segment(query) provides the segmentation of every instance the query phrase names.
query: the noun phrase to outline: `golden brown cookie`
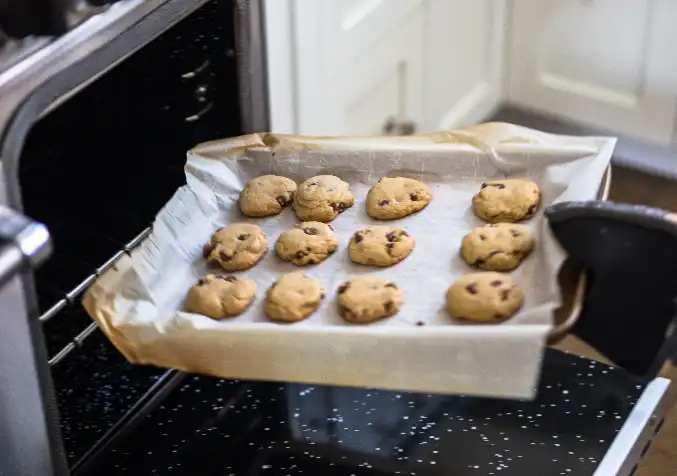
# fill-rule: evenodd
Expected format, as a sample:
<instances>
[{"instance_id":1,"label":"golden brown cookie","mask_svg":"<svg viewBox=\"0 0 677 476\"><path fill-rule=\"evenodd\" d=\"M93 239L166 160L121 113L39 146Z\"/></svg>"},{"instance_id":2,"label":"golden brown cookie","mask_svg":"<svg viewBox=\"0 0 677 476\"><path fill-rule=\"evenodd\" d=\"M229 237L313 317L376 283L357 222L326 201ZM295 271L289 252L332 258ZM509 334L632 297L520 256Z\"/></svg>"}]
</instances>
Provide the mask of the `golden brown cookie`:
<instances>
[{"instance_id":1,"label":"golden brown cookie","mask_svg":"<svg viewBox=\"0 0 677 476\"><path fill-rule=\"evenodd\" d=\"M293 272L283 276L268 289L265 305L265 313L271 320L283 322L296 322L304 319L311 315L318 307L325 295L323 286L318 281L308 277L300 272Z\"/></svg>"},{"instance_id":2,"label":"golden brown cookie","mask_svg":"<svg viewBox=\"0 0 677 476\"><path fill-rule=\"evenodd\" d=\"M383 177L368 191L366 206L367 213L374 218L384 220L398 219L409 215L426 207L432 199L432 192L425 183L411 178L403 177Z\"/></svg>"},{"instance_id":3,"label":"golden brown cookie","mask_svg":"<svg viewBox=\"0 0 677 476\"><path fill-rule=\"evenodd\" d=\"M403 260L413 251L415 245L415 241L406 231L401 228L391 226L379 225L367 227L356 231L351 239L349 246L349 255L352 261L359 264L379 266L381 267L390 266Z\"/></svg>"},{"instance_id":4,"label":"golden brown cookie","mask_svg":"<svg viewBox=\"0 0 677 476\"><path fill-rule=\"evenodd\" d=\"M197 283L189 290L185 302L186 311L205 315L211 318L219 320L241 314L251 303L255 298L257 286L254 281L244 278L238 278L234 276L227 276L208 274L199 279Z\"/></svg>"},{"instance_id":5,"label":"golden brown cookie","mask_svg":"<svg viewBox=\"0 0 677 476\"><path fill-rule=\"evenodd\" d=\"M298 266L320 263L336 251L337 243L337 239L330 225L319 222L304 222L281 234L275 245L275 250L278 257L285 261L289 261Z\"/></svg>"},{"instance_id":6,"label":"golden brown cookie","mask_svg":"<svg viewBox=\"0 0 677 476\"><path fill-rule=\"evenodd\" d=\"M362 276L342 283L337 290L337 300L339 313L347 322L364 324L373 322L397 314L402 304L402 294L395 283L381 278L370 276Z\"/></svg>"},{"instance_id":7,"label":"golden brown cookie","mask_svg":"<svg viewBox=\"0 0 677 476\"><path fill-rule=\"evenodd\" d=\"M530 228L524 225L509 223L491 224L475 228L463 238L461 248L461 255L467 264L480 269L490 271L509 271L517 268L533 249L534 245L534 233Z\"/></svg>"},{"instance_id":8,"label":"golden brown cookie","mask_svg":"<svg viewBox=\"0 0 677 476\"><path fill-rule=\"evenodd\" d=\"M246 215L252 217L264 217L278 214L282 211L284 207L292 203L294 193L298 187L293 180L285 177L273 175L263 175L250 180L240 194L239 201L239 205L242 212Z\"/></svg>"},{"instance_id":9,"label":"golden brown cookie","mask_svg":"<svg viewBox=\"0 0 677 476\"><path fill-rule=\"evenodd\" d=\"M522 306L524 299L524 294L522 290L509 275L495 272L480 272L462 276L449 287L446 297L448 311L454 317L458 319L480 322L500 322L513 316Z\"/></svg>"},{"instance_id":10,"label":"golden brown cookie","mask_svg":"<svg viewBox=\"0 0 677 476\"><path fill-rule=\"evenodd\" d=\"M535 213L541 200L541 191L537 184L531 180L519 179L507 179L503 180L486 181L482 183L480 191L474 196L472 202L474 210L477 216L490 223L509 222L517 222L532 217Z\"/></svg>"},{"instance_id":11,"label":"golden brown cookie","mask_svg":"<svg viewBox=\"0 0 677 476\"><path fill-rule=\"evenodd\" d=\"M341 213L354 204L354 197L349 188L349 184L332 175L319 175L311 178L303 182L298 188L293 201L293 207L299 219L303 221L308 221L329 222L336 218L340 212Z\"/></svg>"},{"instance_id":12,"label":"golden brown cookie","mask_svg":"<svg viewBox=\"0 0 677 476\"><path fill-rule=\"evenodd\" d=\"M216 263L228 271L244 270L250 268L263 258L268 248L266 236L262 229L255 225L244 223L236 223L215 231L209 242L204 246L203 253L204 257L210 262Z\"/></svg>"}]
</instances>

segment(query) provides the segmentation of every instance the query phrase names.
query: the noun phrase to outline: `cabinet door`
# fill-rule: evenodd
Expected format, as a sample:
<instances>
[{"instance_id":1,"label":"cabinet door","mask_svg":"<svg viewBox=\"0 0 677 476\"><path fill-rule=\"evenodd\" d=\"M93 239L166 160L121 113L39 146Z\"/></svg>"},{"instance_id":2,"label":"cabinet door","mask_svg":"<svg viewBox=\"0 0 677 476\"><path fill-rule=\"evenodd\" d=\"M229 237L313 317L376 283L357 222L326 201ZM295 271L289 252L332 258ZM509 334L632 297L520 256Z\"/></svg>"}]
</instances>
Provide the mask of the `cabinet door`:
<instances>
[{"instance_id":1,"label":"cabinet door","mask_svg":"<svg viewBox=\"0 0 677 476\"><path fill-rule=\"evenodd\" d=\"M505 0L430 0L426 13L424 31L425 52L424 57L424 129L429 131L449 129L482 121L497 107L502 97L505 24Z\"/></svg>"},{"instance_id":2,"label":"cabinet door","mask_svg":"<svg viewBox=\"0 0 677 476\"><path fill-rule=\"evenodd\" d=\"M420 0L294 0L293 5L293 36L295 40L297 127L299 133L321 135L374 135L383 133L391 117L398 121L410 121L416 124L422 122L423 106L423 14L425 2Z\"/></svg>"},{"instance_id":3,"label":"cabinet door","mask_svg":"<svg viewBox=\"0 0 677 476\"><path fill-rule=\"evenodd\" d=\"M677 93L677 3L673 0L513 0L508 99L514 103L621 133L665 144L671 141L675 120Z\"/></svg>"}]
</instances>

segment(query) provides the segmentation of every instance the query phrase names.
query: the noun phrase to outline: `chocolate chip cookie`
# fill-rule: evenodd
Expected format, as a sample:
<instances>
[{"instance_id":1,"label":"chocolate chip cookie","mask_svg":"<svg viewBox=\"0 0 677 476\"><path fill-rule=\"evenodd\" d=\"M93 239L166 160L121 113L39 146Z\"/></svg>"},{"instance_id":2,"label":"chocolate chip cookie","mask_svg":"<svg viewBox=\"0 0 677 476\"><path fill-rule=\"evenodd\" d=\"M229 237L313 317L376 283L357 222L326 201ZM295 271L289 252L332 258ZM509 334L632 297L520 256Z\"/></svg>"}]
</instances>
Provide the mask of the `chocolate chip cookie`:
<instances>
[{"instance_id":1,"label":"chocolate chip cookie","mask_svg":"<svg viewBox=\"0 0 677 476\"><path fill-rule=\"evenodd\" d=\"M491 224L475 228L463 238L461 248L461 256L470 266L489 271L509 271L518 267L534 248L534 232L528 227L523 225L508 223Z\"/></svg>"},{"instance_id":2,"label":"chocolate chip cookie","mask_svg":"<svg viewBox=\"0 0 677 476\"><path fill-rule=\"evenodd\" d=\"M216 231L203 249L203 255L210 262L215 263L229 271L244 270L250 268L263 258L268 248L266 236L262 229L256 225L244 223L235 223Z\"/></svg>"},{"instance_id":3,"label":"chocolate chip cookie","mask_svg":"<svg viewBox=\"0 0 677 476\"><path fill-rule=\"evenodd\" d=\"M293 180L285 177L273 175L263 175L250 180L240 194L239 201L240 210L247 216L252 217L264 217L278 214L282 211L284 207L292 203L294 193L298 187Z\"/></svg>"},{"instance_id":4,"label":"chocolate chip cookie","mask_svg":"<svg viewBox=\"0 0 677 476\"><path fill-rule=\"evenodd\" d=\"M330 175L322 175L313 177L303 182L298 188L294 196L293 207L299 219L303 221L310 221L329 222L335 219L338 215L354 204L354 197L349 188L349 184L334 176Z\"/></svg>"},{"instance_id":5,"label":"chocolate chip cookie","mask_svg":"<svg viewBox=\"0 0 677 476\"><path fill-rule=\"evenodd\" d=\"M367 265L371 265L383 267L390 266L403 260L413 251L415 245L415 241L404 229L396 227L381 225L374 225L356 231L351 239L349 246L349 255L352 261L359 264Z\"/></svg>"},{"instance_id":6,"label":"chocolate chip cookie","mask_svg":"<svg viewBox=\"0 0 677 476\"><path fill-rule=\"evenodd\" d=\"M268 289L265 304L265 313L271 320L283 322L295 322L300 321L308 317L317 309L325 295L323 286L317 281L306 276L300 272L293 272L283 276Z\"/></svg>"},{"instance_id":7,"label":"chocolate chip cookie","mask_svg":"<svg viewBox=\"0 0 677 476\"><path fill-rule=\"evenodd\" d=\"M507 319L514 315L522 306L524 299L524 294L522 290L509 275L496 272L484 272L480 273L472 273L461 277L449 287L446 298L448 311L454 317L458 319L480 322L499 322Z\"/></svg>"},{"instance_id":8,"label":"chocolate chip cookie","mask_svg":"<svg viewBox=\"0 0 677 476\"><path fill-rule=\"evenodd\" d=\"M278 257L285 261L289 261L298 266L314 264L322 262L329 256L334 253L337 247L337 240L336 236L329 225L319 222L304 222L297 225L293 228L281 234L275 245L275 250Z\"/></svg>"},{"instance_id":9,"label":"chocolate chip cookie","mask_svg":"<svg viewBox=\"0 0 677 476\"><path fill-rule=\"evenodd\" d=\"M488 181L482 183L480 191L473 198L472 202L474 210L477 216L490 223L509 222L517 222L531 217L536 213L541 197L541 191L537 184L530 180L518 179Z\"/></svg>"},{"instance_id":10,"label":"chocolate chip cookie","mask_svg":"<svg viewBox=\"0 0 677 476\"><path fill-rule=\"evenodd\" d=\"M384 177L368 191L366 206L367 213L374 218L384 220L398 219L407 216L424 208L428 205L432 198L432 191L422 182L411 178L403 177Z\"/></svg>"},{"instance_id":11,"label":"chocolate chip cookie","mask_svg":"<svg viewBox=\"0 0 677 476\"><path fill-rule=\"evenodd\" d=\"M397 285L391 281L371 276L362 276L342 283L337 290L337 299L339 314L347 321L351 323L370 323L397 314L402 304L402 295Z\"/></svg>"},{"instance_id":12,"label":"chocolate chip cookie","mask_svg":"<svg viewBox=\"0 0 677 476\"><path fill-rule=\"evenodd\" d=\"M257 287L254 281L244 278L238 278L234 276L227 276L208 274L199 279L197 283L189 290L185 302L185 309L190 312L201 314L217 320L241 314L251 303L255 298Z\"/></svg>"}]
</instances>

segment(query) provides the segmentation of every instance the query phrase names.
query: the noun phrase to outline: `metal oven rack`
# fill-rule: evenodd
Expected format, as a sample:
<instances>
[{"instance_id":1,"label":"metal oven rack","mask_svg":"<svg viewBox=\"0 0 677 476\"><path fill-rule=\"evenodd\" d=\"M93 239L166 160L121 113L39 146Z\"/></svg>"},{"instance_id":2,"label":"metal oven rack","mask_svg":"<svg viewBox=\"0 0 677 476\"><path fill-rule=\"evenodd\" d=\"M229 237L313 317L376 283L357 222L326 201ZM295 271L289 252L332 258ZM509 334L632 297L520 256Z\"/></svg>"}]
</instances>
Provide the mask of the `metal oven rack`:
<instances>
[{"instance_id":1,"label":"metal oven rack","mask_svg":"<svg viewBox=\"0 0 677 476\"><path fill-rule=\"evenodd\" d=\"M130 252L151 232L147 224L181 183L185 150L200 141L268 129L265 56L261 25L263 13L261 0L125 0L80 29L52 42L14 76L0 75L3 100L0 106L0 201L45 223L54 237L54 254L40 270L12 283L12 296L21 299L17 314L35 330L24 334L19 325L9 334L22 336L4 350L25 349L38 373L28 394L20 384L11 394L10 404L32 406L42 403L46 410L22 421L9 421L9 443L29 433L36 442L35 448L18 448L18 462L26 461L31 470L18 473L10 461L9 474L44 474L56 463L59 476L65 474L62 462L69 459L70 474L86 472L98 455L139 421L185 377L178 371L130 365L94 325L79 302L84 290L123 255ZM127 194L109 186L114 170L135 167L154 188L152 198L143 181ZM98 172L98 163L85 156L77 168L69 150L77 142L86 153L94 150L103 163L114 164L113 171ZM152 150L148 161L120 161L120 156L132 149L135 141L143 144L136 151ZM104 151L92 130L111 143L109 130L127 137L128 143L112 143ZM30 188L20 179L19 163L41 179ZM5 375L7 382L26 369L14 364ZM76 447L69 438L77 433L77 450L62 456L61 447ZM23 345L24 338L38 339L44 335L47 356L41 343ZM62 403L60 422L54 421L54 399ZM148 124L156 124L152 136L140 136ZM35 214L40 199L52 205ZM106 117L108 105L119 113ZM28 140L40 128L41 139ZM22 160L39 154L41 161ZM47 456L33 454L39 450Z\"/></svg>"},{"instance_id":2,"label":"metal oven rack","mask_svg":"<svg viewBox=\"0 0 677 476\"><path fill-rule=\"evenodd\" d=\"M114 445L118 439L123 436L157 404L183 380L185 374L176 370L166 370L161 375L129 408L119 420L109 428L97 442L71 466L71 470L74 474L86 469L96 458L101 452ZM44 324L68 316L63 312L80 305L79 301L83 292L102 274L112 267L123 256L130 253L136 247L149 235L152 230L149 226L126 244L117 252L65 295L40 316L38 320ZM74 336L71 340L49 358L48 365L53 368L63 362L68 356L82 348L87 339L91 337L98 329L96 322L91 322Z\"/></svg>"}]
</instances>

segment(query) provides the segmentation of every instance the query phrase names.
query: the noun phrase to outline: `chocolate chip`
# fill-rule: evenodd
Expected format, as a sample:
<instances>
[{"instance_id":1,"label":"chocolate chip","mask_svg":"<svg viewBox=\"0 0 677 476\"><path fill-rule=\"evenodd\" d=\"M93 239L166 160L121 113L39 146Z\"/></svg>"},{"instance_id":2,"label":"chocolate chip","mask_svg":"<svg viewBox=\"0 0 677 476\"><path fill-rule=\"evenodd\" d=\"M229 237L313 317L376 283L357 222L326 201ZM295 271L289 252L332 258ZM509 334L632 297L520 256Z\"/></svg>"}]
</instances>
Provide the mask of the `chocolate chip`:
<instances>
[{"instance_id":1,"label":"chocolate chip","mask_svg":"<svg viewBox=\"0 0 677 476\"><path fill-rule=\"evenodd\" d=\"M521 251L517 250L516 250L509 253L513 256L519 258L521 258L523 254Z\"/></svg>"},{"instance_id":2,"label":"chocolate chip","mask_svg":"<svg viewBox=\"0 0 677 476\"><path fill-rule=\"evenodd\" d=\"M312 182L308 185L311 186L317 186L318 184L318 182Z\"/></svg>"},{"instance_id":3,"label":"chocolate chip","mask_svg":"<svg viewBox=\"0 0 677 476\"><path fill-rule=\"evenodd\" d=\"M344 306L340 305L338 307L339 315L344 318L350 318L352 314L350 310Z\"/></svg>"},{"instance_id":4,"label":"chocolate chip","mask_svg":"<svg viewBox=\"0 0 677 476\"><path fill-rule=\"evenodd\" d=\"M386 284L385 283L385 287L388 287L397 289L397 285L395 283L391 282L390 282Z\"/></svg>"},{"instance_id":5,"label":"chocolate chip","mask_svg":"<svg viewBox=\"0 0 677 476\"><path fill-rule=\"evenodd\" d=\"M379 202L379 206L384 206L390 203L389 200L383 200Z\"/></svg>"},{"instance_id":6,"label":"chocolate chip","mask_svg":"<svg viewBox=\"0 0 677 476\"><path fill-rule=\"evenodd\" d=\"M297 259L301 259L306 256L307 256L307 253L303 251L299 251L295 254L295 258Z\"/></svg>"},{"instance_id":7,"label":"chocolate chip","mask_svg":"<svg viewBox=\"0 0 677 476\"><path fill-rule=\"evenodd\" d=\"M415 193L411 193L410 195L410 199L413 201L417 201L419 200L419 196Z\"/></svg>"},{"instance_id":8,"label":"chocolate chip","mask_svg":"<svg viewBox=\"0 0 677 476\"><path fill-rule=\"evenodd\" d=\"M219 278L228 282L233 282L237 280L237 278L233 276L220 276Z\"/></svg>"},{"instance_id":9,"label":"chocolate chip","mask_svg":"<svg viewBox=\"0 0 677 476\"><path fill-rule=\"evenodd\" d=\"M521 233L513 229L510 230L510 231L513 237L517 237L521 236Z\"/></svg>"},{"instance_id":10,"label":"chocolate chip","mask_svg":"<svg viewBox=\"0 0 677 476\"><path fill-rule=\"evenodd\" d=\"M223 251L222 250L219 254L220 259L224 261L231 261L233 257L225 252Z\"/></svg>"},{"instance_id":11,"label":"chocolate chip","mask_svg":"<svg viewBox=\"0 0 677 476\"><path fill-rule=\"evenodd\" d=\"M209 257L209 256L212 252L215 246L211 243L208 243L203 246L203 256L205 259Z\"/></svg>"},{"instance_id":12,"label":"chocolate chip","mask_svg":"<svg viewBox=\"0 0 677 476\"><path fill-rule=\"evenodd\" d=\"M483 241L487 239L487 235L485 234L479 234L480 239Z\"/></svg>"},{"instance_id":13,"label":"chocolate chip","mask_svg":"<svg viewBox=\"0 0 677 476\"><path fill-rule=\"evenodd\" d=\"M395 243L387 243L386 246L387 252L391 257L392 255L392 251L395 245Z\"/></svg>"},{"instance_id":14,"label":"chocolate chip","mask_svg":"<svg viewBox=\"0 0 677 476\"><path fill-rule=\"evenodd\" d=\"M243 241L247 239L250 235L251 234L241 234L237 236L238 240Z\"/></svg>"},{"instance_id":15,"label":"chocolate chip","mask_svg":"<svg viewBox=\"0 0 677 476\"><path fill-rule=\"evenodd\" d=\"M396 232L393 231L386 234L386 239L390 242L398 241L397 240L398 236L397 236Z\"/></svg>"},{"instance_id":16,"label":"chocolate chip","mask_svg":"<svg viewBox=\"0 0 677 476\"><path fill-rule=\"evenodd\" d=\"M198 286L202 286L207 284L208 282L208 280L204 278L200 278L198 281Z\"/></svg>"},{"instance_id":17,"label":"chocolate chip","mask_svg":"<svg viewBox=\"0 0 677 476\"><path fill-rule=\"evenodd\" d=\"M475 294L477 294L477 288L475 283L474 283L467 285L466 288L465 288L467 292L474 295Z\"/></svg>"},{"instance_id":18,"label":"chocolate chip","mask_svg":"<svg viewBox=\"0 0 677 476\"><path fill-rule=\"evenodd\" d=\"M313 259L311 259L307 261L307 264L316 264L316 261Z\"/></svg>"},{"instance_id":19,"label":"chocolate chip","mask_svg":"<svg viewBox=\"0 0 677 476\"><path fill-rule=\"evenodd\" d=\"M417 321L416 324L416 326L423 326L426 324L422 321Z\"/></svg>"},{"instance_id":20,"label":"chocolate chip","mask_svg":"<svg viewBox=\"0 0 677 476\"><path fill-rule=\"evenodd\" d=\"M306 251L310 253L311 251L312 253L312 248L310 247L306 247Z\"/></svg>"},{"instance_id":21,"label":"chocolate chip","mask_svg":"<svg viewBox=\"0 0 677 476\"><path fill-rule=\"evenodd\" d=\"M485 183L482 183L481 185L481 189L483 189L487 187L489 185Z\"/></svg>"},{"instance_id":22,"label":"chocolate chip","mask_svg":"<svg viewBox=\"0 0 677 476\"><path fill-rule=\"evenodd\" d=\"M498 250L494 250L490 252L488 256L491 257L492 257L498 254L502 253L502 251Z\"/></svg>"},{"instance_id":23,"label":"chocolate chip","mask_svg":"<svg viewBox=\"0 0 677 476\"><path fill-rule=\"evenodd\" d=\"M527 215L531 215L535 213L537 204L536 206L535 204L531 206L530 206L527 212Z\"/></svg>"},{"instance_id":24,"label":"chocolate chip","mask_svg":"<svg viewBox=\"0 0 677 476\"><path fill-rule=\"evenodd\" d=\"M506 301L508 298L510 294L510 289L506 289L502 291L501 295L501 299L502 301Z\"/></svg>"},{"instance_id":25,"label":"chocolate chip","mask_svg":"<svg viewBox=\"0 0 677 476\"><path fill-rule=\"evenodd\" d=\"M400 234L400 236L409 236L409 234L405 231L401 231Z\"/></svg>"},{"instance_id":26,"label":"chocolate chip","mask_svg":"<svg viewBox=\"0 0 677 476\"><path fill-rule=\"evenodd\" d=\"M363 236L359 233L357 231L354 235L353 240L357 243L361 242L363 240Z\"/></svg>"},{"instance_id":27,"label":"chocolate chip","mask_svg":"<svg viewBox=\"0 0 677 476\"><path fill-rule=\"evenodd\" d=\"M477 267L478 267L484 264L485 262L486 261L482 259L478 259L472 263L472 266Z\"/></svg>"},{"instance_id":28,"label":"chocolate chip","mask_svg":"<svg viewBox=\"0 0 677 476\"><path fill-rule=\"evenodd\" d=\"M494 319L499 320L501 320L505 318L506 317L499 313L493 315Z\"/></svg>"},{"instance_id":29,"label":"chocolate chip","mask_svg":"<svg viewBox=\"0 0 677 476\"><path fill-rule=\"evenodd\" d=\"M329 206L331 206L333 210L339 213L341 213L347 209L347 205L343 203L333 203Z\"/></svg>"},{"instance_id":30,"label":"chocolate chip","mask_svg":"<svg viewBox=\"0 0 677 476\"><path fill-rule=\"evenodd\" d=\"M490 283L492 287L499 287L502 283L503 282L499 280L495 280Z\"/></svg>"},{"instance_id":31,"label":"chocolate chip","mask_svg":"<svg viewBox=\"0 0 677 476\"><path fill-rule=\"evenodd\" d=\"M394 302L392 301L386 301L384 304L384 308L386 312L390 313L394 308Z\"/></svg>"},{"instance_id":32,"label":"chocolate chip","mask_svg":"<svg viewBox=\"0 0 677 476\"><path fill-rule=\"evenodd\" d=\"M504 189L505 187L505 185L500 183L496 183L492 184L490 184L488 185L496 188L499 189Z\"/></svg>"},{"instance_id":33,"label":"chocolate chip","mask_svg":"<svg viewBox=\"0 0 677 476\"><path fill-rule=\"evenodd\" d=\"M338 288L337 292L338 294L342 294L346 292L347 291L349 287L349 283L347 282L345 283L344 283Z\"/></svg>"},{"instance_id":34,"label":"chocolate chip","mask_svg":"<svg viewBox=\"0 0 677 476\"><path fill-rule=\"evenodd\" d=\"M318 230L315 228L303 228L304 233L308 235L316 235L318 234Z\"/></svg>"},{"instance_id":35,"label":"chocolate chip","mask_svg":"<svg viewBox=\"0 0 677 476\"><path fill-rule=\"evenodd\" d=\"M290 203L291 203L291 195L283 195L276 197L276 200L281 207L284 207Z\"/></svg>"}]
</instances>

